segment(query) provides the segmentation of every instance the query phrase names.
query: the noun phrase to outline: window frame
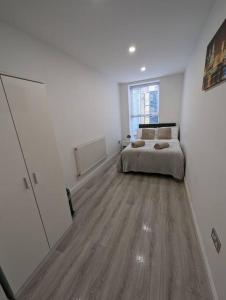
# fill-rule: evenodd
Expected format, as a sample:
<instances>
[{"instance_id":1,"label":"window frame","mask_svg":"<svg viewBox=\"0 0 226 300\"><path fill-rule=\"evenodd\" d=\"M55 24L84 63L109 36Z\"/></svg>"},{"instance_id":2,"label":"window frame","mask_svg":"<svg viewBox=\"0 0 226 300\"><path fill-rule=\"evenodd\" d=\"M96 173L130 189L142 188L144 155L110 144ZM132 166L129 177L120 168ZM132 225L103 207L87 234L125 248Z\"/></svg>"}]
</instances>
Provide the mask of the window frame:
<instances>
[{"instance_id":1,"label":"window frame","mask_svg":"<svg viewBox=\"0 0 226 300\"><path fill-rule=\"evenodd\" d=\"M158 120L157 125L160 121L160 81L152 81L150 82L140 83L136 83L128 85L128 92L129 98L128 96L129 116L129 126L130 134L133 135L132 132L132 127L131 129L132 118L142 118L149 117L149 120L151 116L156 115L158 116ZM132 89L136 87L140 87L140 88L148 86L156 86L154 85L158 85L158 91L159 95L158 104L158 113L151 113L151 112L148 114L138 114L134 115L133 116L131 107L132 99ZM150 121L146 124L152 124Z\"/></svg>"}]
</instances>

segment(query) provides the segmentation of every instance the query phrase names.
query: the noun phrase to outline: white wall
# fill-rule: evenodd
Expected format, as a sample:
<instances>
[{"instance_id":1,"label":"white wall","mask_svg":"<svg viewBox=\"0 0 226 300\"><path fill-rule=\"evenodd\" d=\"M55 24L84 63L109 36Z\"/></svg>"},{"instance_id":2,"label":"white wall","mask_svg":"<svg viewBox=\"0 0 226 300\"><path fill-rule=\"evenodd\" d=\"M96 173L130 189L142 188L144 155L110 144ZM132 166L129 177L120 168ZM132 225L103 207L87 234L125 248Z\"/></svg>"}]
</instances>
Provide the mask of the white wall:
<instances>
[{"instance_id":1,"label":"white wall","mask_svg":"<svg viewBox=\"0 0 226 300\"><path fill-rule=\"evenodd\" d=\"M69 56L21 32L10 27L3 23L0 23L0 71L23 77L41 81L47 83L47 89L50 111L52 119L65 177L65 184L70 187L73 187L76 181L76 172L73 148L79 144L101 136L106 136L107 140L107 148L109 157L113 155L119 150L118 140L121 139L118 85L90 68L79 63Z\"/></svg>"},{"instance_id":2,"label":"white wall","mask_svg":"<svg viewBox=\"0 0 226 300\"><path fill-rule=\"evenodd\" d=\"M211 12L197 46L192 56L185 75L184 93L182 109L182 142L186 155L186 176L193 204L201 234L217 292L220 300L226 299L226 204L226 140L225 136L226 122L226 82L206 92L202 91L202 82L204 69L206 50L208 44L224 20L226 15L226 0L217 0ZM219 255L216 252L210 236L212 227L215 227L222 243L222 249Z\"/></svg>"},{"instance_id":3,"label":"white wall","mask_svg":"<svg viewBox=\"0 0 226 300\"><path fill-rule=\"evenodd\" d=\"M183 85L184 75L182 74L173 74L173 75L152 79L145 81L141 81L141 83L149 81L160 81L160 109L159 113L160 117L160 122L173 122L180 123L180 119L181 105ZM121 117L121 121L122 137L126 137L129 132L129 114L128 91L128 86L133 83L123 83L119 85L120 99Z\"/></svg>"}]
</instances>

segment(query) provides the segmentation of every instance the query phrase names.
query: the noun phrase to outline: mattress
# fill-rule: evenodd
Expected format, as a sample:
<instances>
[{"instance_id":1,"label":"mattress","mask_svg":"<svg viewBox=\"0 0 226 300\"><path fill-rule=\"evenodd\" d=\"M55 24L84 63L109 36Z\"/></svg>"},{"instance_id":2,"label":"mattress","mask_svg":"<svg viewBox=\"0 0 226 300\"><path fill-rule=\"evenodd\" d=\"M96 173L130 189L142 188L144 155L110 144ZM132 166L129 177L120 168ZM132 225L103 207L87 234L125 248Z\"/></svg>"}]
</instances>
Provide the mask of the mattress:
<instances>
[{"instance_id":1,"label":"mattress","mask_svg":"<svg viewBox=\"0 0 226 300\"><path fill-rule=\"evenodd\" d=\"M178 139L173 139L169 140L145 140L145 146L138 148L132 148L130 143L121 153L120 158L118 162L118 171L123 172L133 172L156 173L161 174L170 175L177 179L182 180L184 177L184 155L181 148L180 143ZM161 143L165 142L169 143L169 148L158 150L154 148L155 143Z\"/></svg>"}]
</instances>

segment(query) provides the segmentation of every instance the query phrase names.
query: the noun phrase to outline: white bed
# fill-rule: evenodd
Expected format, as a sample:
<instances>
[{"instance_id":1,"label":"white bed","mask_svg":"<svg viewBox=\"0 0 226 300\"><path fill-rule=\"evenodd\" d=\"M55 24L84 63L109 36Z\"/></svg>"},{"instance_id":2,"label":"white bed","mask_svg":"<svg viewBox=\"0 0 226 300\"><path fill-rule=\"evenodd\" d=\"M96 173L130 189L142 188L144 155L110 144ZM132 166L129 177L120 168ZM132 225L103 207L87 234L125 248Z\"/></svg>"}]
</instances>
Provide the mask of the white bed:
<instances>
[{"instance_id":1,"label":"white bed","mask_svg":"<svg viewBox=\"0 0 226 300\"><path fill-rule=\"evenodd\" d=\"M156 139L152 140L145 140L145 146L137 148L132 148L131 143L121 152L121 156L118 163L118 171L123 172L134 172L155 173L167 175L170 175L177 179L182 180L184 177L184 156L180 144L179 140L174 138L175 139L164 140L160 140ZM154 149L154 144L159 143L165 142L169 143L169 148L158 150Z\"/></svg>"}]
</instances>

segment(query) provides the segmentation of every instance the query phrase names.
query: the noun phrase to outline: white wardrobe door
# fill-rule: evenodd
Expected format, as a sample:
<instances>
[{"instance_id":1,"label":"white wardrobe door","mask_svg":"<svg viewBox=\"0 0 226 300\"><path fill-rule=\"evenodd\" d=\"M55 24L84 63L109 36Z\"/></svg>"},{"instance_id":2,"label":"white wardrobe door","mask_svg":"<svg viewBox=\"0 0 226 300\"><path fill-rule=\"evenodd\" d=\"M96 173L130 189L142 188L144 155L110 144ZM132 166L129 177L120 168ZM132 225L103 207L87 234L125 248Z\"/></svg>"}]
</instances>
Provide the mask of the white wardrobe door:
<instances>
[{"instance_id":1,"label":"white wardrobe door","mask_svg":"<svg viewBox=\"0 0 226 300\"><path fill-rule=\"evenodd\" d=\"M42 260L49 250L47 241L38 211L34 196L26 169L24 161L6 99L5 98L1 82L0 83L0 263L5 274L14 292L17 291ZM27 189L25 184L27 181Z\"/></svg>"},{"instance_id":2,"label":"white wardrobe door","mask_svg":"<svg viewBox=\"0 0 226 300\"><path fill-rule=\"evenodd\" d=\"M53 246L62 235L72 222L67 199L65 191L63 174L61 169L60 160L57 150L56 143L53 130L51 126L46 95L45 89L45 85L29 81L8 77L2 76L3 83L11 109L18 133L21 144L32 182L44 225L46 230L50 246Z\"/></svg>"}]
</instances>

